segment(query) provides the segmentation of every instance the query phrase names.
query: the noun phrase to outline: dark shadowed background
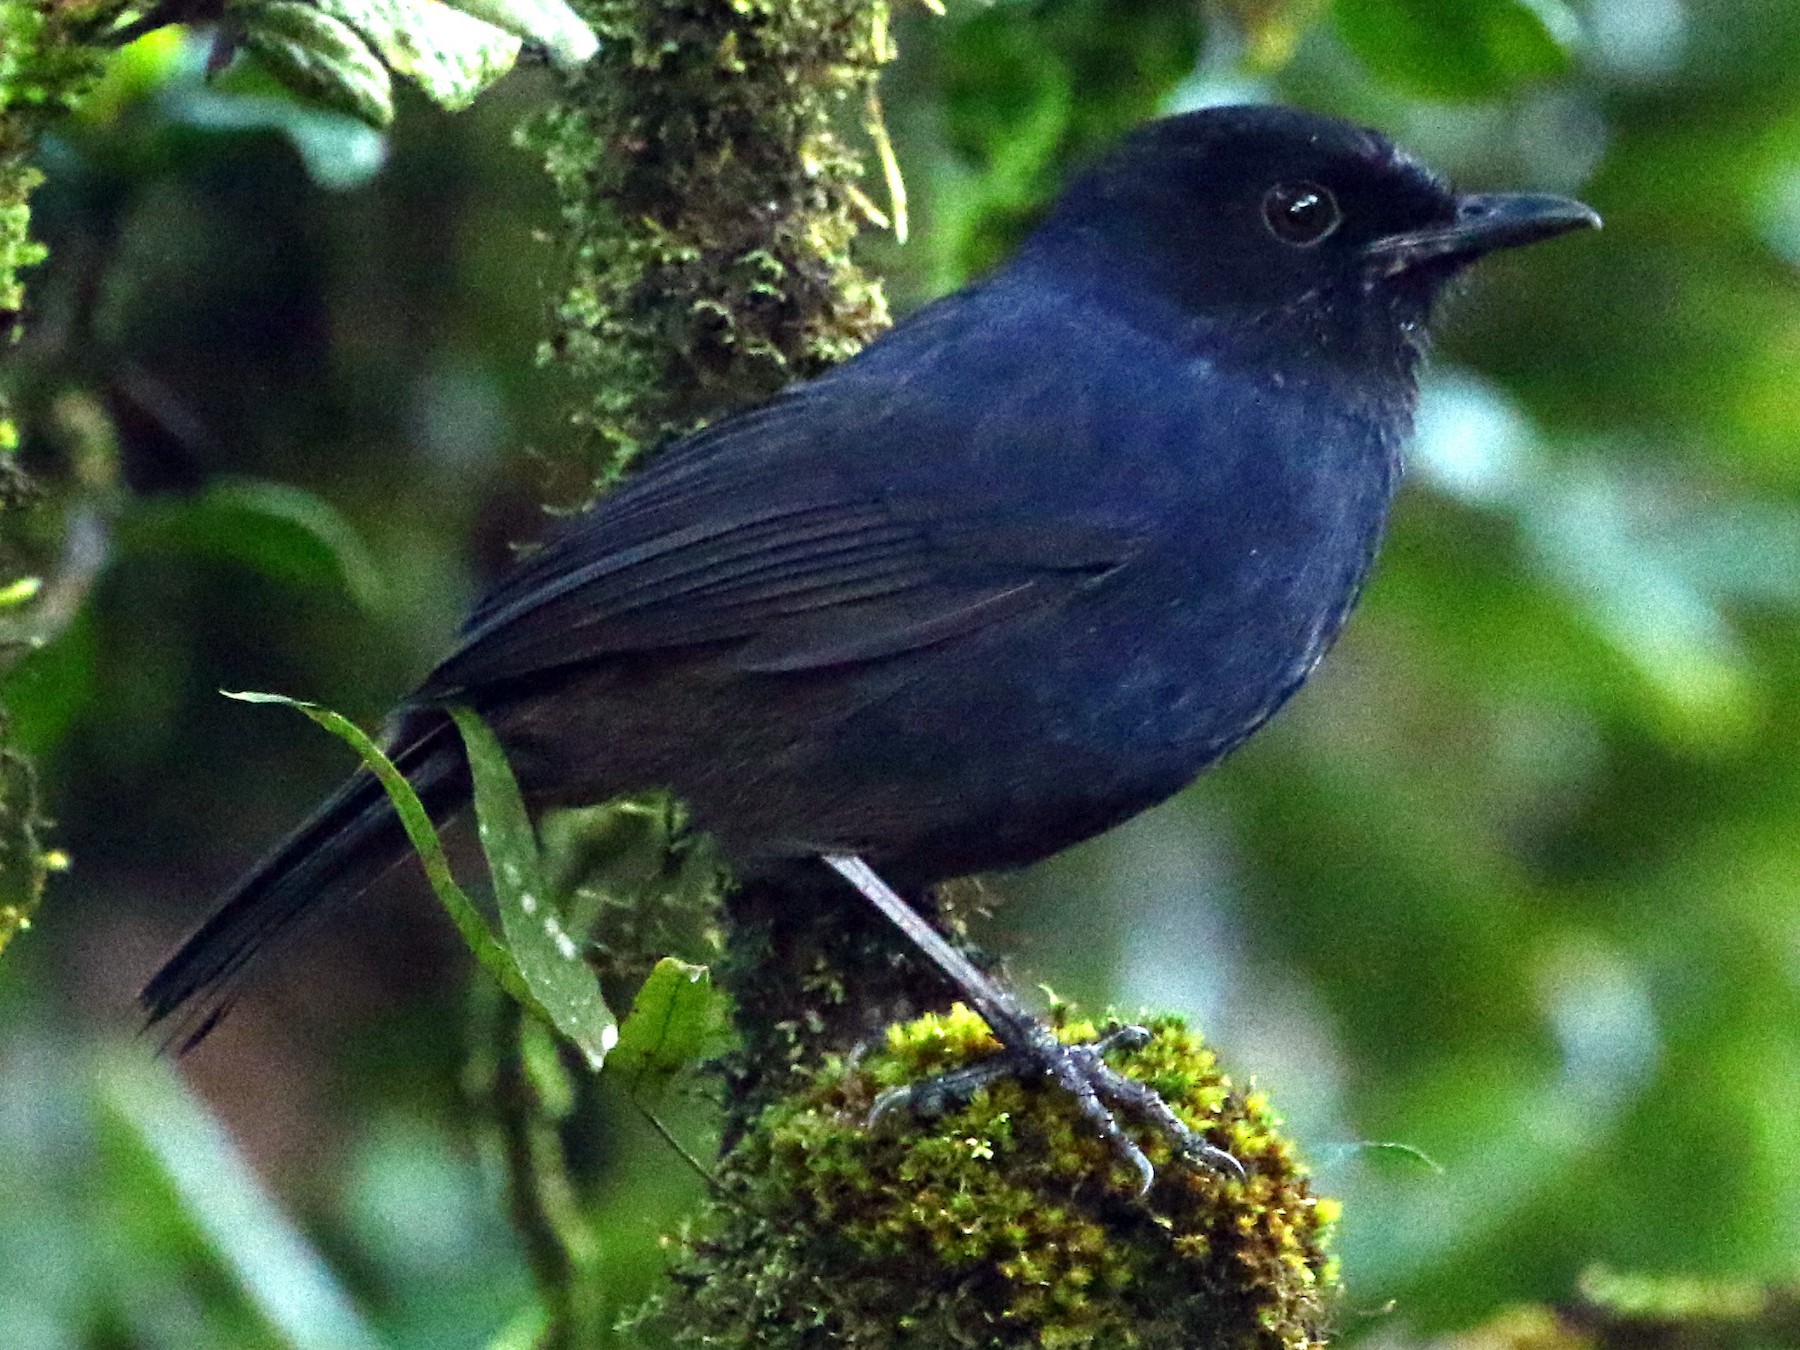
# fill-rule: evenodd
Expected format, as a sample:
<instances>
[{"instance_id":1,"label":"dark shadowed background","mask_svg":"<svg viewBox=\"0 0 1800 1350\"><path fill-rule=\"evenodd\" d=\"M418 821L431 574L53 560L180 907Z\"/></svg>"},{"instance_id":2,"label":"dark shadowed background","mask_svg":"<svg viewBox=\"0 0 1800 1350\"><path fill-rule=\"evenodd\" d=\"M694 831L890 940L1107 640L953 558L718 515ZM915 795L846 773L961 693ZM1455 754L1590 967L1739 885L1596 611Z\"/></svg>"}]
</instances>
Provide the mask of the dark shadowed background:
<instances>
[{"instance_id":1,"label":"dark shadowed background","mask_svg":"<svg viewBox=\"0 0 1800 1350\"><path fill-rule=\"evenodd\" d=\"M1374 584L1340 649L1268 732L1171 805L997 890L1009 897L984 935L1029 980L1089 1003L1183 1009L1284 1112L1331 1194L1343 1199L1344 1335L1400 1342L1473 1325L1513 1301L1564 1298L1587 1267L1795 1278L1800 1262L1800 7L1787 0L1364 0L1233 7L1275 17L1253 31L1175 0L953 0L947 18L908 14L883 97L913 204L910 241L865 240L900 310L963 282L1007 250L1070 165L1142 117L1211 102L1282 99L1373 123L1464 184L1575 193L1605 215L1606 231L1491 261L1455 304L1424 398L1405 491ZM21 737L39 753L69 870L0 966L0 1346L13 1347L487 1346L531 1296L462 1100L470 963L423 887L400 878L297 949L183 1070L268 1188L259 1200L134 1038L133 992L214 895L349 766L342 746L293 713L221 700L218 689L269 689L323 701L369 724L445 650L460 611L520 541L543 532L541 449L558 445L571 392L534 359L557 270L550 186L511 131L547 95L548 76L520 71L459 116L409 101L389 136L293 102L241 68L207 87L199 42L171 29L125 52L82 118L44 146L31 334L14 362L34 380L97 398L117 419L126 487L103 572L75 624L0 685ZM641 1299L699 1182L631 1111L603 1097L584 1116L585 1168L620 1309Z\"/></svg>"}]
</instances>

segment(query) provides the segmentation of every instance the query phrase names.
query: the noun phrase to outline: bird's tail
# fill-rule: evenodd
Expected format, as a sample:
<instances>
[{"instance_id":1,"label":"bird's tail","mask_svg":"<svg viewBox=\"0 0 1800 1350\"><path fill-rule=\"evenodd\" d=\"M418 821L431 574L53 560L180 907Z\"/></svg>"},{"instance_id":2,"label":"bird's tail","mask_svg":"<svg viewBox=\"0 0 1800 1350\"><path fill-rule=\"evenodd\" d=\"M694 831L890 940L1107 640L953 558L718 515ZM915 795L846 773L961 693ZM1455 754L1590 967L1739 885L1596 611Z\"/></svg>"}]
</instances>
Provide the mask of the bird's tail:
<instances>
[{"instance_id":1,"label":"bird's tail","mask_svg":"<svg viewBox=\"0 0 1800 1350\"><path fill-rule=\"evenodd\" d=\"M330 902L354 897L412 850L407 834L384 789L366 769L348 780L312 817L234 887L214 912L164 964L138 995L150 1027L174 1018L171 1040L184 1052L200 1042L230 1010L241 977L257 957ZM393 755L394 763L409 779L434 823L455 815L470 799L468 770L453 723L445 717Z\"/></svg>"}]
</instances>

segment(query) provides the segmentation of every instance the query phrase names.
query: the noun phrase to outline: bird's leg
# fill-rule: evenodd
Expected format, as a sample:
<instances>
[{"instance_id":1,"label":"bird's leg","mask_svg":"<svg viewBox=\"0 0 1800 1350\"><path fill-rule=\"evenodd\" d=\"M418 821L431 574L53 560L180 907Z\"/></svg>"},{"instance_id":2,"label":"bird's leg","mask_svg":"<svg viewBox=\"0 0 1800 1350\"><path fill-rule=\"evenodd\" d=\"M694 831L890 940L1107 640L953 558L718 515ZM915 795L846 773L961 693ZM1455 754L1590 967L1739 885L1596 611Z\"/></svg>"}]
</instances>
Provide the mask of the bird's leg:
<instances>
[{"instance_id":1,"label":"bird's leg","mask_svg":"<svg viewBox=\"0 0 1800 1350\"><path fill-rule=\"evenodd\" d=\"M1150 1162L1114 1119L1114 1109L1136 1116L1161 1133L1185 1161L1242 1179L1244 1167L1230 1154L1205 1141L1185 1125L1153 1089L1110 1068L1102 1057L1109 1049L1141 1047L1150 1036L1143 1027L1125 1026L1089 1045L1064 1045L1044 1022L1026 1009L1015 995L973 964L857 856L827 854L823 860L902 931L958 988L965 1000L986 1022L1005 1050L990 1060L884 1094L875 1104L875 1118L904 1104L925 1115L939 1114L994 1079L1007 1075L1048 1078L1071 1095L1081 1113L1141 1178L1140 1194L1148 1190L1155 1177Z\"/></svg>"}]
</instances>

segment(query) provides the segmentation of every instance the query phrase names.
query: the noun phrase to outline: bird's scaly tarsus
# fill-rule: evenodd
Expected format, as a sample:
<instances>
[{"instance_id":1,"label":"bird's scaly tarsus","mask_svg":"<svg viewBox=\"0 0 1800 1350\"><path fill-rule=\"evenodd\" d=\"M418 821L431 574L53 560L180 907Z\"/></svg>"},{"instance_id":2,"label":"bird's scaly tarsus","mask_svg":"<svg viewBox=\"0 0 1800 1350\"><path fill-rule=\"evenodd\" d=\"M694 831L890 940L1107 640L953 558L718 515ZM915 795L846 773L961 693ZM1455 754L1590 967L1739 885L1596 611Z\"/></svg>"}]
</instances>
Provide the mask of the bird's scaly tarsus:
<instances>
[{"instance_id":1,"label":"bird's scaly tarsus","mask_svg":"<svg viewBox=\"0 0 1800 1350\"><path fill-rule=\"evenodd\" d=\"M1161 1134L1184 1162L1242 1180L1246 1174L1240 1161L1193 1132L1152 1088L1111 1068L1102 1058L1109 1050L1140 1048L1151 1034L1140 1026L1121 1026L1090 1045L1065 1045L1009 991L975 965L935 929L858 856L828 855L823 859L937 965L987 1023L1004 1050L986 1061L883 1093L871 1113L872 1123L903 1107L925 1116L940 1115L1001 1076L1048 1079L1069 1094L1081 1114L1140 1178L1139 1195L1149 1191L1155 1171L1142 1150L1118 1124L1114 1111L1133 1116Z\"/></svg>"}]
</instances>

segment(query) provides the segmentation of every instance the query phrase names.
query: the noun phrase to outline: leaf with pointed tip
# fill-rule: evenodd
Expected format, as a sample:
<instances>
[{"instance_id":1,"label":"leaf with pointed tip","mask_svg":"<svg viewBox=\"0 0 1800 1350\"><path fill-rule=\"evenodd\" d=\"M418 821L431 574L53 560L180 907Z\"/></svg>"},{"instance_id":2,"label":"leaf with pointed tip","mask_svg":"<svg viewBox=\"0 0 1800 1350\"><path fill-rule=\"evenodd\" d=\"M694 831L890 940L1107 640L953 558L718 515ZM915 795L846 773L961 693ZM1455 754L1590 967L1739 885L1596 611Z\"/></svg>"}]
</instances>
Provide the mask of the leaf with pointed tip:
<instances>
[{"instance_id":1,"label":"leaf with pointed tip","mask_svg":"<svg viewBox=\"0 0 1800 1350\"><path fill-rule=\"evenodd\" d=\"M432 888L481 965L488 970L510 995L548 1020L509 951L495 939L479 910L455 881L436 830L411 784L368 735L344 716L320 705L271 693L244 691L222 691L226 697L248 703L293 707L347 742L384 787L420 860Z\"/></svg>"},{"instance_id":2,"label":"leaf with pointed tip","mask_svg":"<svg viewBox=\"0 0 1800 1350\"><path fill-rule=\"evenodd\" d=\"M639 1099L654 1099L675 1076L704 1057L718 1041L723 1025L721 996L714 990L708 968L667 957L660 960L642 985L623 1024L608 1069Z\"/></svg>"},{"instance_id":3,"label":"leaf with pointed tip","mask_svg":"<svg viewBox=\"0 0 1800 1350\"><path fill-rule=\"evenodd\" d=\"M436 830L411 784L367 734L346 718L322 706L276 694L226 691L226 696L243 702L292 706L349 743L388 793L436 894L477 959L520 1004L575 1043L596 1072L619 1037L616 1021L603 999L598 980L559 921L544 884L542 863L528 814L499 741L471 709L450 709L463 739L471 771L479 835L493 882L507 944L497 941L478 909L455 881Z\"/></svg>"},{"instance_id":4,"label":"leaf with pointed tip","mask_svg":"<svg viewBox=\"0 0 1800 1350\"><path fill-rule=\"evenodd\" d=\"M604 1000L596 974L583 958L576 942L563 927L547 883L536 836L515 779L497 737L472 710L460 706L450 710L461 733L470 767L480 843L487 859L507 944L537 1003L548 1015L553 1025L580 1048L593 1069L598 1070L620 1037L617 1022Z\"/></svg>"},{"instance_id":5,"label":"leaf with pointed tip","mask_svg":"<svg viewBox=\"0 0 1800 1350\"><path fill-rule=\"evenodd\" d=\"M169 553L234 562L282 583L305 589L339 589L364 608L373 608L379 601L381 576L350 523L321 497L293 486L256 480L223 478L194 495L161 494L136 500L117 525L120 547L128 553L153 554Z\"/></svg>"}]
</instances>

